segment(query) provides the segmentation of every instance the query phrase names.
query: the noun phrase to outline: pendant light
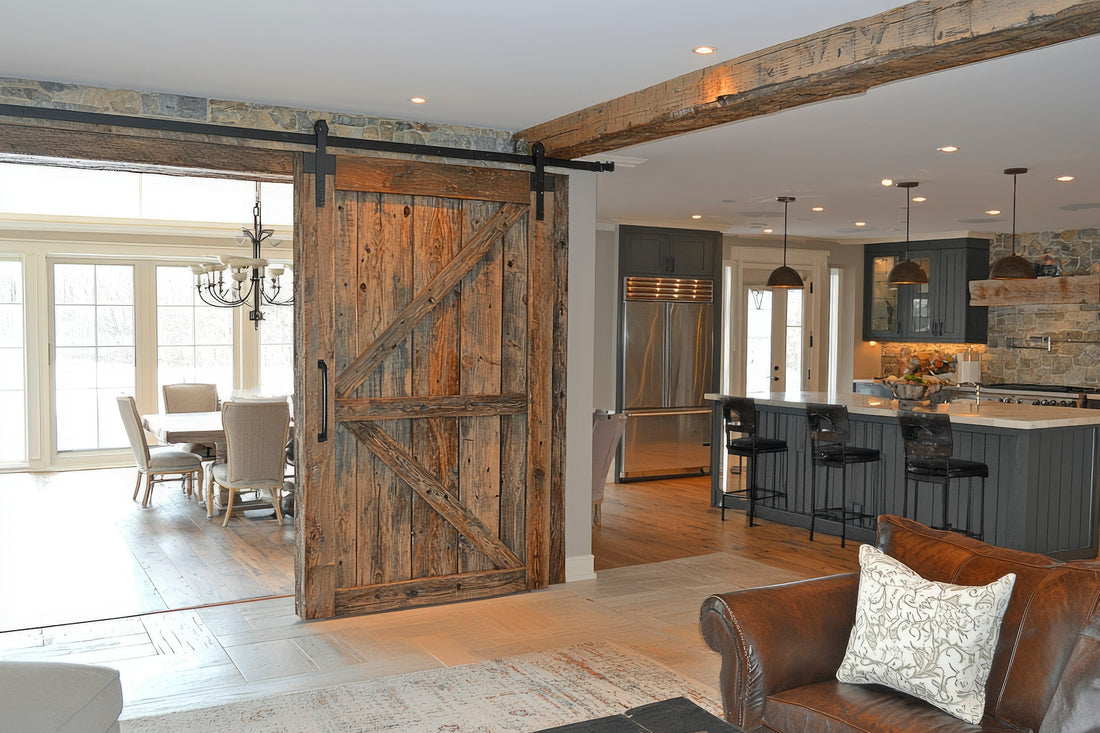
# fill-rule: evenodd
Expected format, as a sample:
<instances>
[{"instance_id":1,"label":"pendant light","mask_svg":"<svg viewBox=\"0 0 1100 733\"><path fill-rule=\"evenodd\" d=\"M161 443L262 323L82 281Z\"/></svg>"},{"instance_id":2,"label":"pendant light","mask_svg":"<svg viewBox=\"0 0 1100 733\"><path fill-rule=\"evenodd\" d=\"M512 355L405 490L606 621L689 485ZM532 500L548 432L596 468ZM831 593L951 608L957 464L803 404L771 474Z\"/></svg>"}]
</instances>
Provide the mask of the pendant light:
<instances>
[{"instance_id":1,"label":"pendant light","mask_svg":"<svg viewBox=\"0 0 1100 733\"><path fill-rule=\"evenodd\" d=\"M909 190L920 185L915 181L903 181L895 183L896 187L906 189L906 239L905 260L895 265L888 275L887 282L891 284L928 284L928 275L917 262L910 260L909 255L910 229L910 198Z\"/></svg>"},{"instance_id":2,"label":"pendant light","mask_svg":"<svg viewBox=\"0 0 1100 733\"><path fill-rule=\"evenodd\" d=\"M771 272L766 284L767 288L794 289L800 289L804 288L803 280L797 272L786 265L787 239L787 215L789 203L796 200L793 196L778 196L776 200L784 204L783 260L783 265Z\"/></svg>"},{"instance_id":3,"label":"pendant light","mask_svg":"<svg viewBox=\"0 0 1100 733\"><path fill-rule=\"evenodd\" d=\"M1012 230L1011 239L1012 253L996 260L991 267L989 274L989 279L1002 280L1013 280L1036 279L1036 274L1033 265L1023 257L1016 254L1016 202L1017 176L1028 172L1028 168L1010 168L1003 170L1004 174L1013 176Z\"/></svg>"}]
</instances>

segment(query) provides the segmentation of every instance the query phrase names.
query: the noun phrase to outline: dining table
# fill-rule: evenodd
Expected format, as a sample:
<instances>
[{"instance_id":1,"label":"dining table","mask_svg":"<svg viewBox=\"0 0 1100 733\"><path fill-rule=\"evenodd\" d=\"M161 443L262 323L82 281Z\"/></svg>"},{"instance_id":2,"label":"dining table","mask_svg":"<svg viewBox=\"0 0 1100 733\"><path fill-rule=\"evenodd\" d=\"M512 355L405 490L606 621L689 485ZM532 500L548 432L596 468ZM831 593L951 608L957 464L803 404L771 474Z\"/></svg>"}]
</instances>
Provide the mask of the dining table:
<instances>
[{"instance_id":1,"label":"dining table","mask_svg":"<svg viewBox=\"0 0 1100 733\"><path fill-rule=\"evenodd\" d=\"M208 517L214 517L214 497L211 464L215 462L226 462L226 440L221 411L203 412L155 413L142 415L142 426L164 444L189 443L213 444L215 448L215 459L204 464L202 484L206 499Z\"/></svg>"}]
</instances>

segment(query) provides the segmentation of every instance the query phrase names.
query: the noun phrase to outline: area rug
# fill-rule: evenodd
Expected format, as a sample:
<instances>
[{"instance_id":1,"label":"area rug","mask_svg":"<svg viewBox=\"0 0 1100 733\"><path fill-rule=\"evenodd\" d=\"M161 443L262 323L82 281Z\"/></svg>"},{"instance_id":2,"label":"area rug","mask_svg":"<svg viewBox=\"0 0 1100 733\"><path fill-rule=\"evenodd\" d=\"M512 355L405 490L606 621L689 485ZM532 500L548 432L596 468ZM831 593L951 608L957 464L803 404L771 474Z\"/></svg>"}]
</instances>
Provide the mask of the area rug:
<instances>
[{"instance_id":1,"label":"area rug","mask_svg":"<svg viewBox=\"0 0 1100 733\"><path fill-rule=\"evenodd\" d=\"M645 703L681 696L720 716L720 706L701 687L653 661L610 643L593 642L556 650L536 652L474 664L444 668L213 707L121 721L122 733L149 733L213 731L220 733L340 733L378 731L476 733L531 731L619 713Z\"/></svg>"}]
</instances>

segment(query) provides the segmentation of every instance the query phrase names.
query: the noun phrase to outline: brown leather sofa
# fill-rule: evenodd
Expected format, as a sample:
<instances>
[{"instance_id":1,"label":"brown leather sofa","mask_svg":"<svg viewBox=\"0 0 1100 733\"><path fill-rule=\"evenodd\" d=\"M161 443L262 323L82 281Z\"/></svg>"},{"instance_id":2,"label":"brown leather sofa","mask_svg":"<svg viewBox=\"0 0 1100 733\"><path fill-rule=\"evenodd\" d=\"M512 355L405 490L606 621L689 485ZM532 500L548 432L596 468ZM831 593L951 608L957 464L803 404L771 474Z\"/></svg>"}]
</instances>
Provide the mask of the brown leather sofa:
<instances>
[{"instance_id":1,"label":"brown leather sofa","mask_svg":"<svg viewBox=\"0 0 1100 733\"><path fill-rule=\"evenodd\" d=\"M726 719L747 731L820 732L877 732L1032 731L1036 733L1081 733L1100 730L1100 562L1080 561L1061 563L1042 555L998 548L958 534L934 530L904 518L889 515L879 517L877 546L928 579L964 585L984 585L1012 571L1017 577L1005 616L986 689L985 715L979 725L971 725L914 698L882 687L845 684L835 679L855 617L859 573L852 573L710 596L702 604L700 625L705 642L722 655L720 682Z\"/></svg>"}]
</instances>

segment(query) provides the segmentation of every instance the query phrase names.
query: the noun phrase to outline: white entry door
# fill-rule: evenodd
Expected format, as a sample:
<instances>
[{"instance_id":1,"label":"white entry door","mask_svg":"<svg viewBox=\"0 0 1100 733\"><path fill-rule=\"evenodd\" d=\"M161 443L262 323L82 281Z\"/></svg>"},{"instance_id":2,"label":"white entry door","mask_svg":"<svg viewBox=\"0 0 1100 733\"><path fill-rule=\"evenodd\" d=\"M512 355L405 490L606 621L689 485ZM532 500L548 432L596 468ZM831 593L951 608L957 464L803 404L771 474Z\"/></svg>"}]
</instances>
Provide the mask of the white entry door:
<instances>
[{"instance_id":1,"label":"white entry door","mask_svg":"<svg viewBox=\"0 0 1100 733\"><path fill-rule=\"evenodd\" d=\"M810 362L808 352L810 341L807 335L806 290L768 290L761 286L745 286L742 300L745 316L745 342L743 346L746 395L756 392L779 392L804 390L810 376L807 366Z\"/></svg>"}]
</instances>

